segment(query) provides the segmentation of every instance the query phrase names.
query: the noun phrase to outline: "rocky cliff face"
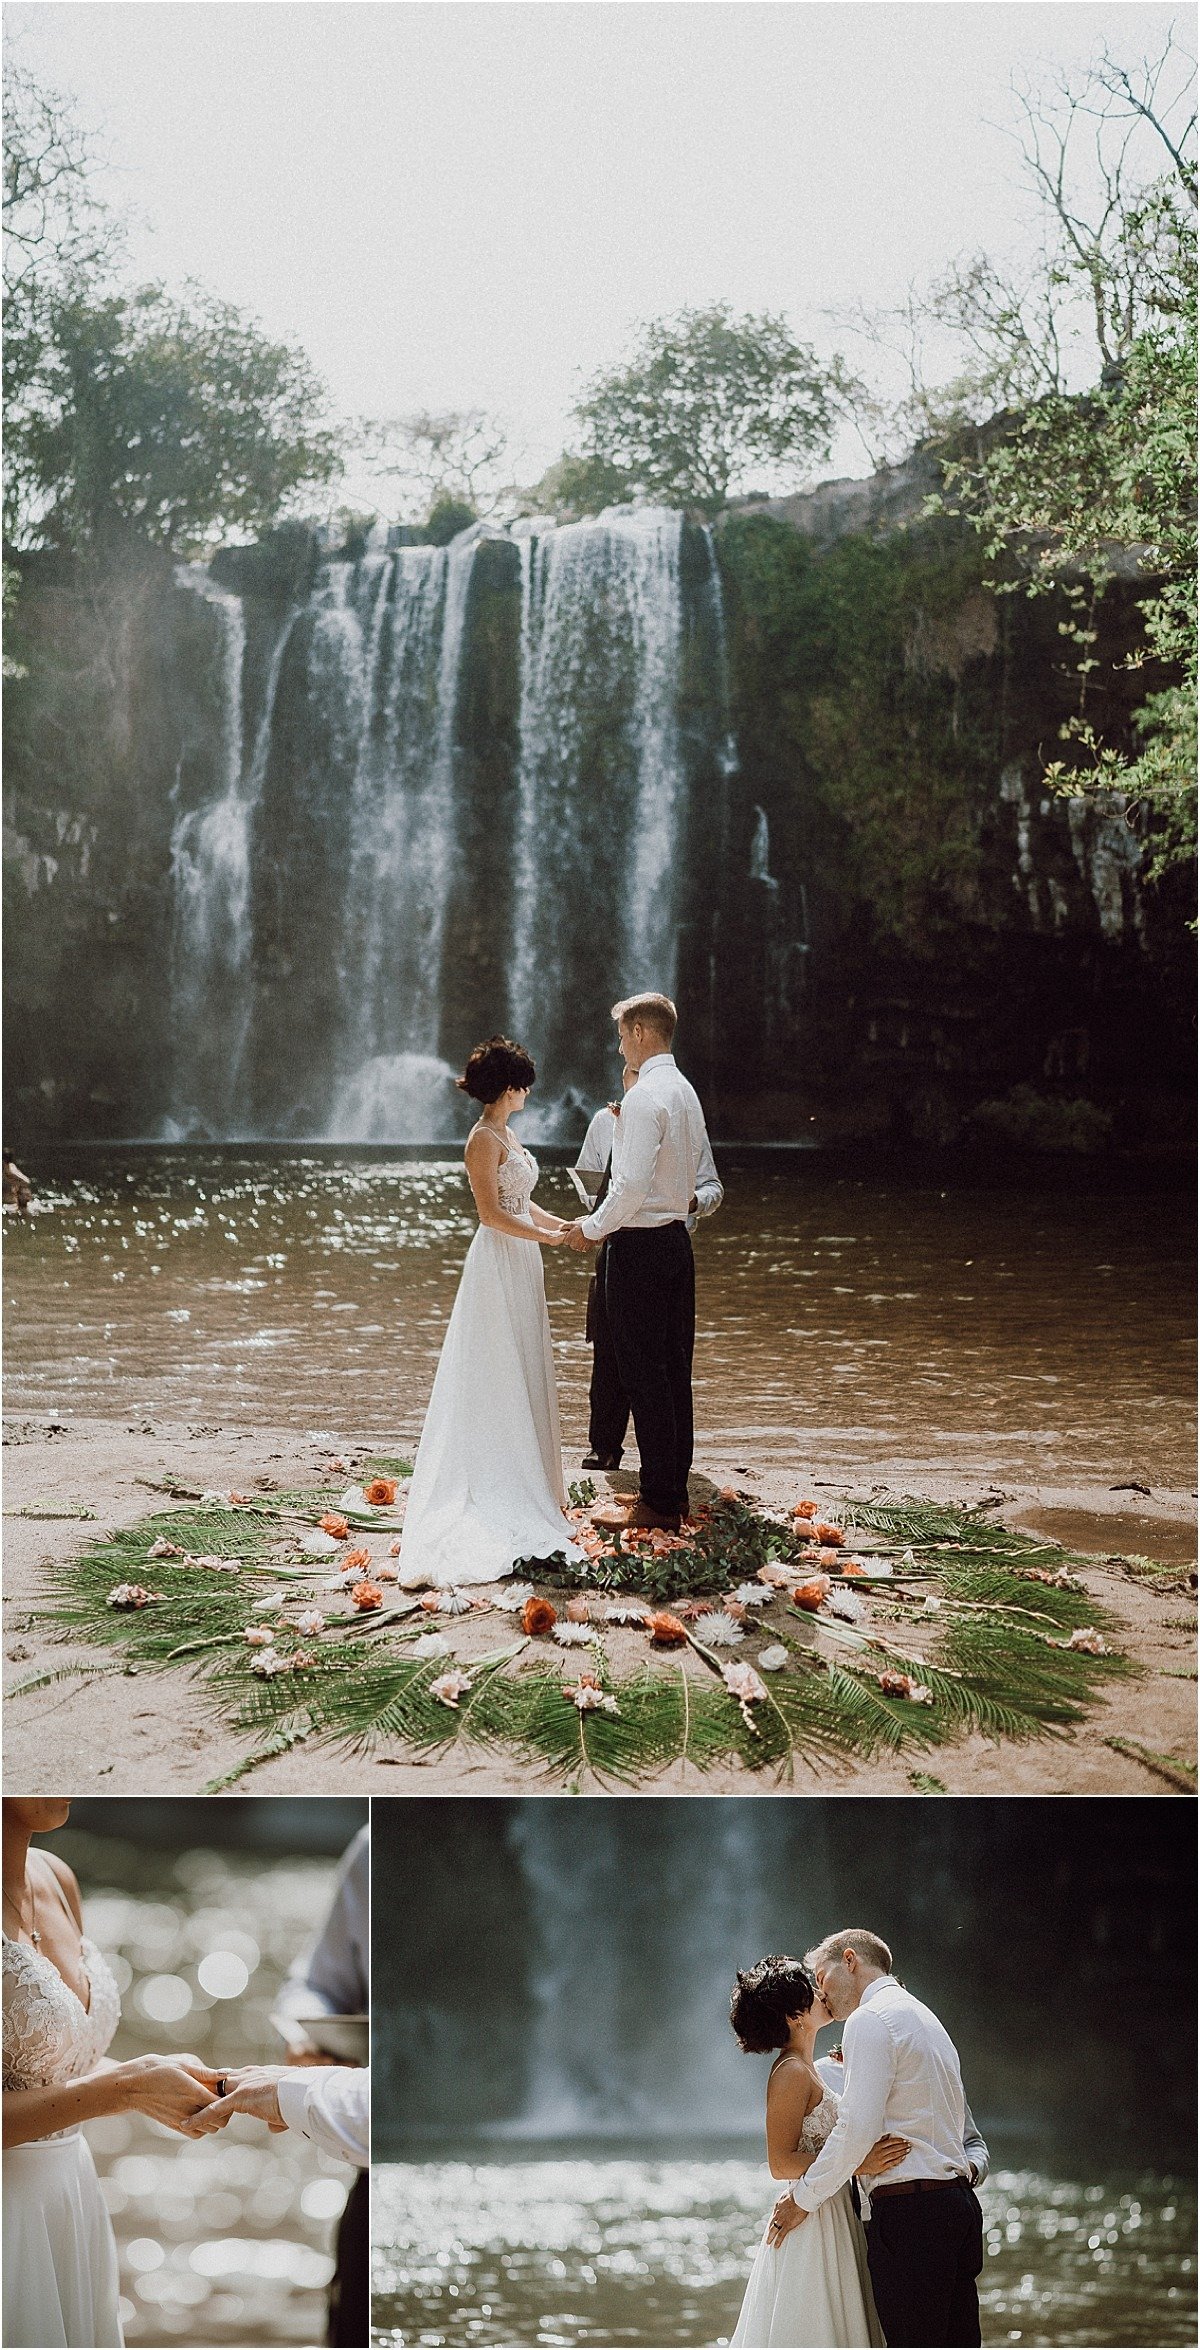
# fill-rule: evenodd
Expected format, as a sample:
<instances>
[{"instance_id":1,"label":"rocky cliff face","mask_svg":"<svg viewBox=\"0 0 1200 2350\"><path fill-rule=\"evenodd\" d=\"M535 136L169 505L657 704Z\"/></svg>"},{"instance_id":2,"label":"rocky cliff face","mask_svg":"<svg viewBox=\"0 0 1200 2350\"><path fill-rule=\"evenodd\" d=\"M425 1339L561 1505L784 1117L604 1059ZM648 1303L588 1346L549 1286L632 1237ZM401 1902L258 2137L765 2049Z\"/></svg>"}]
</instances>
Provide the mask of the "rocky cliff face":
<instances>
[{"instance_id":1,"label":"rocky cliff face","mask_svg":"<svg viewBox=\"0 0 1200 2350\"><path fill-rule=\"evenodd\" d=\"M707 1096L715 1132L749 1138L893 1137L940 1145L981 1137L1079 1149L1187 1134L1190 1040L1187 915L1181 888L1144 887L1138 838L1119 804L1051 801L1039 780L1073 693L1053 605L988 592L972 538L919 512L928 486L919 459L868 484L843 484L727 517L715 541L686 525L671 561L680 635L671 652L670 788L653 818L678 872L669 916L682 1018L680 1056ZM328 564L310 534L295 530L213 560L207 600L160 565L92 581L50 557L26 562L11 649L28 671L9 691L6 827L9 1140L160 1133L190 1083L215 1101L232 1057L238 1066L210 1131L325 1132L348 1057L389 1029L389 931L420 925L433 881L387 833L386 695L364 735L340 630L354 596L371 627L368 571ZM451 853L441 861L427 1056L454 1061L479 1032L545 1006L544 1055L571 1126L571 1024L614 983L613 937L641 885L629 761L658 705L645 682L646 577L599 569L563 639L563 680L542 685L538 759L529 750L529 557L500 538L482 543L469 564L437 822ZM1131 596L1115 589L1099 618L1107 654L1134 641ZM387 887L362 863L372 758ZM533 808L545 850L540 899L515 848ZM367 972L383 991L355 1046L346 1006ZM514 995L514 937L532 907L537 963ZM208 988L180 994L180 938L195 935ZM215 858L224 892L219 919L186 891ZM626 688L614 611L644 667ZM574 1076L581 1097L604 1081L586 1054ZM236 703L239 779L230 780L230 695ZM548 929L557 875L571 913ZM1118 737L1127 715L1109 704L1103 722Z\"/></svg>"}]
</instances>

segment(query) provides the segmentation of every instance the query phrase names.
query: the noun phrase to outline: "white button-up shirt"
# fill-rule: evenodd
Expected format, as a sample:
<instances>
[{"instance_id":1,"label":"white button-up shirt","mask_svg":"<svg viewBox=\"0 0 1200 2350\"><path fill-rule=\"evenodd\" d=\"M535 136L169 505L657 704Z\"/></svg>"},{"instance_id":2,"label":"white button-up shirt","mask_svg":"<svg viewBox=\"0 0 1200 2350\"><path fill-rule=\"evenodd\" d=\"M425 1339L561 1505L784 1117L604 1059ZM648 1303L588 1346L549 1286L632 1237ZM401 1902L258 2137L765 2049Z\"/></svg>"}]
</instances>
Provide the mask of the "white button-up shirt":
<instances>
[{"instance_id":1,"label":"white button-up shirt","mask_svg":"<svg viewBox=\"0 0 1200 2350\"><path fill-rule=\"evenodd\" d=\"M872 1981L843 2027L844 2083L837 2123L813 2165L790 2189L799 2208L813 2212L850 2179L877 2140L887 2133L910 2139L910 2153L880 2183L889 2185L913 2179L939 2180L968 2175L970 2160L966 2150L967 2111L957 2051L939 2019L889 1975Z\"/></svg>"},{"instance_id":2,"label":"white button-up shirt","mask_svg":"<svg viewBox=\"0 0 1200 2350\"><path fill-rule=\"evenodd\" d=\"M363 2068L330 2066L283 2070L275 2087L281 2115L287 2127L303 2133L329 2155L360 2168L368 2168L370 2157L370 2074Z\"/></svg>"},{"instance_id":3,"label":"white button-up shirt","mask_svg":"<svg viewBox=\"0 0 1200 2350\"><path fill-rule=\"evenodd\" d=\"M979 2185L987 2176L990 2169L990 2151L967 2102L965 2106L964 2150L974 2184ZM814 2058L814 2068L825 2087L840 2099L844 2092L845 2068L841 2057L831 2056ZM859 2178L859 2188L864 2210L868 2209L870 2188L876 2183L873 2179Z\"/></svg>"},{"instance_id":4,"label":"white button-up shirt","mask_svg":"<svg viewBox=\"0 0 1200 2350\"><path fill-rule=\"evenodd\" d=\"M701 1214L712 1213L723 1197L698 1096L668 1052L645 1060L614 1124L611 1186L602 1204L581 1222L585 1237L595 1242L622 1228L651 1229L688 1219L693 1197Z\"/></svg>"}]
</instances>

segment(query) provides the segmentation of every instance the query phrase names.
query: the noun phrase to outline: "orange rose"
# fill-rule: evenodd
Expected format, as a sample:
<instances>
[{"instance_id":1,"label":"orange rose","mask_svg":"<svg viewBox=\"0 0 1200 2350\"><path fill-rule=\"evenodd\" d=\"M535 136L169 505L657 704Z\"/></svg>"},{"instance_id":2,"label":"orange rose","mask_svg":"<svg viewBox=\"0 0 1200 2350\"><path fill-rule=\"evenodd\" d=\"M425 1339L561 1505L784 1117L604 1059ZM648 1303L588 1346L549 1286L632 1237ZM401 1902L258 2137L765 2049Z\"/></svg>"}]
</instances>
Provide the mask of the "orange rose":
<instances>
[{"instance_id":1,"label":"orange rose","mask_svg":"<svg viewBox=\"0 0 1200 2350\"><path fill-rule=\"evenodd\" d=\"M738 1491L730 1487L718 1490L717 1499L723 1503L730 1504L737 1504L740 1499Z\"/></svg>"},{"instance_id":2,"label":"orange rose","mask_svg":"<svg viewBox=\"0 0 1200 2350\"><path fill-rule=\"evenodd\" d=\"M856 1560L850 1559L845 1561L840 1570L844 1578L864 1578L868 1572L865 1566Z\"/></svg>"},{"instance_id":3,"label":"orange rose","mask_svg":"<svg viewBox=\"0 0 1200 2350\"><path fill-rule=\"evenodd\" d=\"M346 1573L353 1571L369 1569L372 1563L369 1548L358 1548L346 1554L341 1563L341 1570Z\"/></svg>"},{"instance_id":4,"label":"orange rose","mask_svg":"<svg viewBox=\"0 0 1200 2350\"><path fill-rule=\"evenodd\" d=\"M845 1534L839 1527L823 1522L818 1522L816 1526L817 1539L823 1544L831 1547L835 1547L845 1542Z\"/></svg>"},{"instance_id":5,"label":"orange rose","mask_svg":"<svg viewBox=\"0 0 1200 2350\"><path fill-rule=\"evenodd\" d=\"M348 1539L350 1531L348 1521L338 1513L330 1511L324 1514L319 1521L321 1529L336 1541L340 1542Z\"/></svg>"},{"instance_id":6,"label":"orange rose","mask_svg":"<svg viewBox=\"0 0 1200 2350\"><path fill-rule=\"evenodd\" d=\"M817 1537L814 1525L808 1518L797 1515L792 1521L792 1537L807 1541L816 1541Z\"/></svg>"},{"instance_id":7,"label":"orange rose","mask_svg":"<svg viewBox=\"0 0 1200 2350\"><path fill-rule=\"evenodd\" d=\"M549 1632L557 1619L557 1612L549 1601L536 1595L525 1602L521 1617L522 1629L529 1636L537 1636Z\"/></svg>"},{"instance_id":8,"label":"orange rose","mask_svg":"<svg viewBox=\"0 0 1200 2350\"><path fill-rule=\"evenodd\" d=\"M381 1475L373 1478L364 1489L366 1501L373 1506L378 1507L390 1506L395 1501L397 1490L397 1483L395 1479Z\"/></svg>"},{"instance_id":9,"label":"orange rose","mask_svg":"<svg viewBox=\"0 0 1200 2350\"><path fill-rule=\"evenodd\" d=\"M650 1614L647 1622L654 1644L664 1647L676 1647L686 1644L688 1639L686 1628L677 1615L665 1611Z\"/></svg>"},{"instance_id":10,"label":"orange rose","mask_svg":"<svg viewBox=\"0 0 1200 2350\"><path fill-rule=\"evenodd\" d=\"M814 1500L806 1499L797 1503L794 1507L793 1516L800 1519L812 1519L817 1516L818 1506Z\"/></svg>"},{"instance_id":11,"label":"orange rose","mask_svg":"<svg viewBox=\"0 0 1200 2350\"><path fill-rule=\"evenodd\" d=\"M795 1605L810 1612L816 1612L826 1597L830 1588L830 1582L828 1576L820 1575L795 1588L792 1595Z\"/></svg>"},{"instance_id":12,"label":"orange rose","mask_svg":"<svg viewBox=\"0 0 1200 2350\"><path fill-rule=\"evenodd\" d=\"M383 1592L380 1586L364 1579L353 1586L350 1595L354 1606L362 1612L382 1606Z\"/></svg>"}]
</instances>

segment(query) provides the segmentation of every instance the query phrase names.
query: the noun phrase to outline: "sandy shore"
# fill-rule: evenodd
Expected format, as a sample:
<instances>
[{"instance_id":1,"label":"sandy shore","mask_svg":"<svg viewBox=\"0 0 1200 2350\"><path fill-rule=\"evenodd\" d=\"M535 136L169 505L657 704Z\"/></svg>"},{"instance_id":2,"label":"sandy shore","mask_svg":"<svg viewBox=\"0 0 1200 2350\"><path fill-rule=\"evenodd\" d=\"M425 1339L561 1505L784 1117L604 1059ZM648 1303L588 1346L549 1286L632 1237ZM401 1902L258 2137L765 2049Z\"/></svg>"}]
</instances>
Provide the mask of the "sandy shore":
<instances>
[{"instance_id":1,"label":"sandy shore","mask_svg":"<svg viewBox=\"0 0 1200 2350\"><path fill-rule=\"evenodd\" d=\"M887 1459L849 1489L882 1499L914 1494L961 1504L987 1501L1001 1520L1094 1551L1138 1551L1182 1570L1176 1587L1157 1591L1101 1561L1083 1571L1087 1586L1123 1626L1123 1648L1144 1667L1144 1678L1116 1687L1070 1737L997 1747L976 1735L927 1756L828 1766L796 1776L792 1792L853 1795L910 1794L914 1770L930 1771L954 1795L1168 1794L1172 1786L1141 1762L1112 1750L1110 1738L1130 1739L1159 1754L1195 1757L1195 1599L1181 1573L1195 1554L1195 1495L1066 1485L1019 1486L931 1474L928 1465ZM79 1421L12 1421L5 1434L5 1688L104 1652L66 1643L37 1618L48 1566L76 1558L95 1532L130 1524L166 1506L158 1483L170 1473L194 1487L244 1490L310 1482L331 1450L292 1431ZM5 1767L11 1793L194 1794L237 1761L245 1745L214 1721L212 1702L184 1672L72 1680L5 1705ZM243 1783L247 1794L488 1794L561 1791L528 1767L484 1753L422 1763L304 1746L261 1766ZM704 1773L681 1765L640 1788L645 1794L777 1793L772 1778L735 1767ZM768 1502L793 1498L800 1479L701 1455L697 1470L718 1484L734 1482ZM847 1487L809 1475L805 1483L832 1508ZM95 1523L33 1512L93 1511ZM342 1432L337 1448L354 1453L354 1436ZM567 1476L579 1476L576 1456L568 1456Z\"/></svg>"}]
</instances>

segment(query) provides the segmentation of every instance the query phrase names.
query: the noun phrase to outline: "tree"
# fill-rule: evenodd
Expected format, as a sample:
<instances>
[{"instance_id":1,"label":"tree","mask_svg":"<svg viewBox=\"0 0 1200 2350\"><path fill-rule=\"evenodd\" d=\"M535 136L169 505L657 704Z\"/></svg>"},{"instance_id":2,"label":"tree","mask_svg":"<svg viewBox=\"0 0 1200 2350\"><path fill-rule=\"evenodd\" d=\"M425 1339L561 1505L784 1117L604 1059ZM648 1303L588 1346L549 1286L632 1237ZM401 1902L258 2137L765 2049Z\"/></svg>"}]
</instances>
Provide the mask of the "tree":
<instances>
[{"instance_id":1,"label":"tree","mask_svg":"<svg viewBox=\"0 0 1200 2350\"><path fill-rule=\"evenodd\" d=\"M910 381L889 422L883 401L862 411L863 435L902 440L916 430L940 452L946 486L937 505L969 518L993 559L995 592L1059 595L1078 682L1077 706L1062 731L1068 754L1047 764L1046 778L1058 790L1119 789L1149 834L1147 869L1152 878L1192 856L1195 843L1196 513L1196 206L1194 68L1171 39L1155 57L1129 68L1106 52L1081 75L1059 74L1047 85L1017 89L1019 151L1040 215L1040 251L1022 272L977 254L952 266L935 285L885 317L858 319L877 351L902 355ZM1139 580L1144 641L1131 666L1157 672L1136 716L1136 742L1128 752L1104 740L1105 680L1096 651L1098 603L1117 576ZM962 355L959 372L941 383L928 377L929 348L947 329Z\"/></svg>"},{"instance_id":2,"label":"tree","mask_svg":"<svg viewBox=\"0 0 1200 2350\"><path fill-rule=\"evenodd\" d=\"M596 377L574 411L583 428L583 447L571 485L576 494L646 496L715 516L737 492L753 487L765 467L801 478L814 460L828 454L837 392L837 368L822 367L812 350L796 343L783 319L771 315L735 317L727 303L646 324L628 365Z\"/></svg>"},{"instance_id":3,"label":"tree","mask_svg":"<svg viewBox=\"0 0 1200 2350\"><path fill-rule=\"evenodd\" d=\"M218 531L268 529L304 492L331 482L341 468L338 439L326 420L323 388L298 348L271 340L253 320L192 285L179 297L153 286L95 301L69 290L51 305L36 380L10 433L10 523L25 542L99 553L132 543L181 554L195 551Z\"/></svg>"},{"instance_id":4,"label":"tree","mask_svg":"<svg viewBox=\"0 0 1200 2350\"><path fill-rule=\"evenodd\" d=\"M438 412L422 411L407 415L360 421L356 441L375 480L393 485L389 499L406 510L395 518L424 521L436 506L452 503L468 510L472 517L494 511L505 495L508 433L501 421L480 410Z\"/></svg>"}]
</instances>

